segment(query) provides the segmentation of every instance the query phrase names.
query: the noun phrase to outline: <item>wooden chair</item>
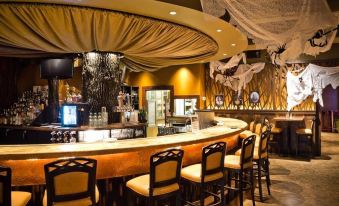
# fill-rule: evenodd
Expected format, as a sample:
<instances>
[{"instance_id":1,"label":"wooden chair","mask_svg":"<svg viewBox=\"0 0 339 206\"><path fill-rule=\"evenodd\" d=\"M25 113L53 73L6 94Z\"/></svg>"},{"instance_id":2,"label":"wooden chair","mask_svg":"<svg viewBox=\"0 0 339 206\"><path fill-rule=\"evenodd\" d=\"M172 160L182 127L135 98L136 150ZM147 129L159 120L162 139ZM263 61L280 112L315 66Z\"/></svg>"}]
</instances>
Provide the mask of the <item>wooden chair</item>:
<instances>
[{"instance_id":1,"label":"wooden chair","mask_svg":"<svg viewBox=\"0 0 339 206\"><path fill-rule=\"evenodd\" d=\"M224 205L224 187L225 183L224 174L224 160L226 148L226 142L218 142L207 146L203 148L202 155L202 160L201 164L196 164L188 166L182 169L181 174L183 180L189 184L194 186L199 187L200 194L200 198L199 205L204 206L205 202L206 194L214 197L213 203L208 205ZM213 186L221 189L221 197L217 196L217 191L212 192L207 190L208 186ZM192 205L197 205L193 203L186 201L187 204ZM191 190L190 193L194 193Z\"/></svg>"},{"instance_id":2,"label":"wooden chair","mask_svg":"<svg viewBox=\"0 0 339 206\"><path fill-rule=\"evenodd\" d=\"M43 200L43 206L69 206L74 205L81 206L96 205L99 199L99 192L96 186L96 170L97 162L95 159L83 158L77 157L79 158L74 158L58 160L47 164L44 166L46 183L46 189Z\"/></svg>"},{"instance_id":3,"label":"wooden chair","mask_svg":"<svg viewBox=\"0 0 339 206\"><path fill-rule=\"evenodd\" d=\"M0 206L25 206L27 205L31 198L31 193L27 192L17 191L11 191L11 169L7 167L4 167L0 166Z\"/></svg>"},{"instance_id":4,"label":"wooden chair","mask_svg":"<svg viewBox=\"0 0 339 206\"><path fill-rule=\"evenodd\" d=\"M305 142L307 147L309 148L309 155L311 159L313 156L313 139L314 123L315 119L311 119L313 120L306 120L305 123L306 128L301 128L296 130L296 139L297 137L296 144L296 156L298 155L299 147L301 142Z\"/></svg>"},{"instance_id":5,"label":"wooden chair","mask_svg":"<svg viewBox=\"0 0 339 206\"><path fill-rule=\"evenodd\" d=\"M254 194L253 167L253 155L255 143L256 135L252 135L247 138L243 140L241 148L242 152L241 152L240 156L234 155L226 155L224 162L224 167L228 174L227 181L226 189L231 190L239 191L240 205L243 206L243 191L247 190L251 190L252 202L253 206L255 206ZM231 180L233 180L237 183L234 188L231 185ZM248 182L245 178L249 172L250 177ZM237 174L238 178L237 177L233 178L232 175L233 173Z\"/></svg>"},{"instance_id":6,"label":"wooden chair","mask_svg":"<svg viewBox=\"0 0 339 206\"><path fill-rule=\"evenodd\" d=\"M175 205L180 206L180 175L184 151L179 149L171 149L164 151L160 152L151 156L150 161L150 173L148 174L137 177L130 180L126 184L127 188L136 196L141 197L147 199L147 205L151 206L155 205L155 202L159 200L166 199L175 198Z\"/></svg>"}]
</instances>

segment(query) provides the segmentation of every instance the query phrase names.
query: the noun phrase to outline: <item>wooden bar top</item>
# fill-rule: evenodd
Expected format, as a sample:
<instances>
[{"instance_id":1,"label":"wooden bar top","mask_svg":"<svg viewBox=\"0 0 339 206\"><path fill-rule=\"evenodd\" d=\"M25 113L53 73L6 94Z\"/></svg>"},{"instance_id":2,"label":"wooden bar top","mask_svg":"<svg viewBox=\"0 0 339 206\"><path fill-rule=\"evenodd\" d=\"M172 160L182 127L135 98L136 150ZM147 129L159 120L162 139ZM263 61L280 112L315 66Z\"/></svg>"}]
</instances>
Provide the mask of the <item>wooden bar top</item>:
<instances>
[{"instance_id":1,"label":"wooden bar top","mask_svg":"<svg viewBox=\"0 0 339 206\"><path fill-rule=\"evenodd\" d=\"M0 160L15 160L34 159L55 158L75 156L85 156L98 155L111 154L136 151L144 149L158 149L181 146L195 144L204 142L213 141L240 133L247 127L247 123L241 120L228 118L220 118L216 117L216 121L223 122L223 126L216 126L191 133L176 134L153 138L145 138L125 140L99 142L91 143L46 144L24 145L4 145L0 147Z\"/></svg>"},{"instance_id":2,"label":"wooden bar top","mask_svg":"<svg viewBox=\"0 0 339 206\"><path fill-rule=\"evenodd\" d=\"M62 130L82 131L91 130L108 130L115 129L132 128L143 127L147 125L143 123L137 123L129 122L127 123L115 123L102 126L90 127L91 126L71 127L62 127L54 125L38 126L30 126L4 125L0 125L0 128L6 129L17 130L38 131L47 132L51 131Z\"/></svg>"}]
</instances>

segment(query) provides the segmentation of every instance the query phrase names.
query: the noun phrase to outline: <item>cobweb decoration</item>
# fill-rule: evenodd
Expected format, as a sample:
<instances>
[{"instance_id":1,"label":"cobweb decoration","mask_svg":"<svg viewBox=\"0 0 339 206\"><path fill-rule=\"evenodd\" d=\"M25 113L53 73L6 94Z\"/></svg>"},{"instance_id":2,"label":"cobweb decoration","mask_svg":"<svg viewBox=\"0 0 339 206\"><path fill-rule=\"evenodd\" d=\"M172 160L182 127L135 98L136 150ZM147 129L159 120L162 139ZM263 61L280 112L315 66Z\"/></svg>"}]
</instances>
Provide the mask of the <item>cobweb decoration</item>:
<instances>
[{"instance_id":1,"label":"cobweb decoration","mask_svg":"<svg viewBox=\"0 0 339 206\"><path fill-rule=\"evenodd\" d=\"M299 75L295 75L290 71L288 71L287 76L286 82L287 88L287 110L290 111L294 107L300 104L310 96L313 96L313 101L315 102L319 101L319 105L323 106L323 101L322 94L323 90L327 85L331 85L334 89L339 86L339 66L335 67L323 67L312 64L309 64Z\"/></svg>"},{"instance_id":2,"label":"cobweb decoration","mask_svg":"<svg viewBox=\"0 0 339 206\"><path fill-rule=\"evenodd\" d=\"M203 11L209 14L220 17L227 10L231 17L230 23L234 25L254 41L257 49L267 49L271 55L273 64L284 65L286 61L291 61L296 59L299 55L303 53L311 55L317 55L321 52L325 52L330 49L336 35L337 30L333 30L339 24L339 18L332 13L328 6L326 0L201 0ZM325 35L318 35L321 33L328 33ZM308 40L314 40L313 42Z\"/></svg>"},{"instance_id":3,"label":"cobweb decoration","mask_svg":"<svg viewBox=\"0 0 339 206\"><path fill-rule=\"evenodd\" d=\"M232 57L227 63L219 62L221 61L216 61L210 62L210 77L216 81L230 88L235 91L240 91L246 87L246 86L251 80L254 74L258 73L264 69L265 63L246 64L246 57L244 53L242 53ZM239 64L242 59L245 64ZM240 92L237 93L240 95Z\"/></svg>"}]
</instances>

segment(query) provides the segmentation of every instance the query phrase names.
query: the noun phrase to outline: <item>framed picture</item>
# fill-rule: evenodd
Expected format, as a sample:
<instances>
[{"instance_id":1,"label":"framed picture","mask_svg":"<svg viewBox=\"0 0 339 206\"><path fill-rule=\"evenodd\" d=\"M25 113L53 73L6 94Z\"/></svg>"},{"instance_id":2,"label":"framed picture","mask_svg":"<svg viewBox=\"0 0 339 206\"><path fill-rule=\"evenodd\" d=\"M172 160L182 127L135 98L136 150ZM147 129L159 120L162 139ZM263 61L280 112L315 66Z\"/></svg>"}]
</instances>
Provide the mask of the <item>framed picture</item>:
<instances>
[{"instance_id":1,"label":"framed picture","mask_svg":"<svg viewBox=\"0 0 339 206\"><path fill-rule=\"evenodd\" d=\"M259 103L260 99L260 97L259 92L255 91L251 91L249 97L249 99L250 103L255 104Z\"/></svg>"},{"instance_id":2,"label":"framed picture","mask_svg":"<svg viewBox=\"0 0 339 206\"><path fill-rule=\"evenodd\" d=\"M222 107L224 104L224 96L222 95L215 95L215 106L220 107Z\"/></svg>"},{"instance_id":3,"label":"framed picture","mask_svg":"<svg viewBox=\"0 0 339 206\"><path fill-rule=\"evenodd\" d=\"M238 106L243 105L243 98L242 94L238 95L238 92L234 92L232 97L232 101L234 105Z\"/></svg>"}]
</instances>

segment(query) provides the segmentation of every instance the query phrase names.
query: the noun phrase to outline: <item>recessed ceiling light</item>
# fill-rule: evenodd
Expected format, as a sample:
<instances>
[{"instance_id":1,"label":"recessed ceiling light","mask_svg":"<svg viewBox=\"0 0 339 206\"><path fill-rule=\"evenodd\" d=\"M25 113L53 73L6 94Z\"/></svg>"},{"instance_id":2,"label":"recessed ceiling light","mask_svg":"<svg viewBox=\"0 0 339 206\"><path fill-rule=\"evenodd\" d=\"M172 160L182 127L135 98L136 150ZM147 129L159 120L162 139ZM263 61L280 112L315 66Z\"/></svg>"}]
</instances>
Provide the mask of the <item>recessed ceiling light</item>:
<instances>
[{"instance_id":1,"label":"recessed ceiling light","mask_svg":"<svg viewBox=\"0 0 339 206\"><path fill-rule=\"evenodd\" d=\"M177 14L176 11L172 11L168 13L171 15L176 15Z\"/></svg>"},{"instance_id":2,"label":"recessed ceiling light","mask_svg":"<svg viewBox=\"0 0 339 206\"><path fill-rule=\"evenodd\" d=\"M234 43L232 43L231 46L236 46L236 44Z\"/></svg>"},{"instance_id":3,"label":"recessed ceiling light","mask_svg":"<svg viewBox=\"0 0 339 206\"><path fill-rule=\"evenodd\" d=\"M222 55L227 56L227 54L225 53Z\"/></svg>"},{"instance_id":4,"label":"recessed ceiling light","mask_svg":"<svg viewBox=\"0 0 339 206\"><path fill-rule=\"evenodd\" d=\"M220 29L215 30L218 32L222 32L222 30Z\"/></svg>"}]
</instances>

